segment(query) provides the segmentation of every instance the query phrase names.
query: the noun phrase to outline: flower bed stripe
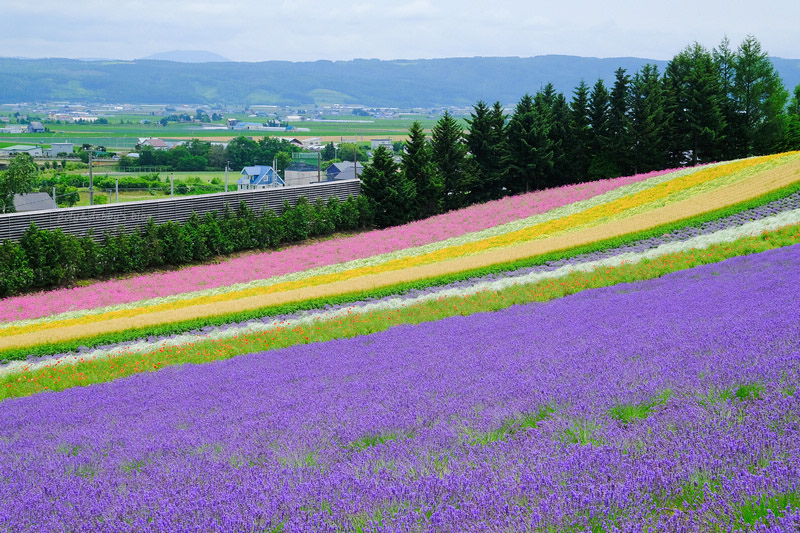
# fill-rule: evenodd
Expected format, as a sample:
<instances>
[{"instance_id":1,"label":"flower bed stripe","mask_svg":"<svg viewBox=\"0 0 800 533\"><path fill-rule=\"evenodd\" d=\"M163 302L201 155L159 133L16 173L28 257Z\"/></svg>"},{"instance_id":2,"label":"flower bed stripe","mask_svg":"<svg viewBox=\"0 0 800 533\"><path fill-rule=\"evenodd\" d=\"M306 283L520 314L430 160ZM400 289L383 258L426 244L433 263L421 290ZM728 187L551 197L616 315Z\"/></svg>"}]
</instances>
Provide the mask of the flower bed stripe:
<instances>
[{"instance_id":1,"label":"flower bed stripe","mask_svg":"<svg viewBox=\"0 0 800 533\"><path fill-rule=\"evenodd\" d=\"M737 182L717 190L709 191L682 201L599 226L585 228L563 235L526 242L469 256L443 260L433 264L414 266L412 260L389 266L403 270L388 271L386 266L361 269L244 291L235 301L228 295L200 298L189 307L185 301L155 306L152 310L132 310L115 313L117 318L88 317L74 321L74 325L50 330L0 337L0 350L86 337L90 332L103 333L199 318L335 295L356 292L488 266L494 264L519 260L542 254L648 229L676 220L738 203L796 182L800 160L794 157L791 162L760 173L753 179ZM84 325L79 321L91 319L92 323Z\"/></svg>"}]
</instances>

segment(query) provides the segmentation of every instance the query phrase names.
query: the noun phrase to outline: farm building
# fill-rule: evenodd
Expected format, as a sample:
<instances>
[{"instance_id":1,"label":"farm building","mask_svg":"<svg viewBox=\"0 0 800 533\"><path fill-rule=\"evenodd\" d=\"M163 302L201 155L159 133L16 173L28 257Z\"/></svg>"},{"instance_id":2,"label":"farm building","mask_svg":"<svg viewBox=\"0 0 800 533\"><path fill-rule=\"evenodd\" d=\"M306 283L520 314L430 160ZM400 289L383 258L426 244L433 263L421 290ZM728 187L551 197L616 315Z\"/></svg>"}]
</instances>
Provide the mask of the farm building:
<instances>
[{"instance_id":1,"label":"farm building","mask_svg":"<svg viewBox=\"0 0 800 533\"><path fill-rule=\"evenodd\" d=\"M52 197L46 193L40 193L16 194L13 199L14 207L17 212L25 212L38 211L58 208Z\"/></svg>"},{"instance_id":2,"label":"farm building","mask_svg":"<svg viewBox=\"0 0 800 533\"><path fill-rule=\"evenodd\" d=\"M43 155L42 147L38 146L30 145L14 145L4 148L0 149L0 157L6 157L15 155L21 153L27 153L33 157L39 157Z\"/></svg>"},{"instance_id":3,"label":"farm building","mask_svg":"<svg viewBox=\"0 0 800 533\"><path fill-rule=\"evenodd\" d=\"M354 170L354 163L349 161L331 164L326 171L326 181L335 180L344 180L357 178L359 174L361 174L363 170L363 165L359 162L357 165L357 170Z\"/></svg>"}]
</instances>

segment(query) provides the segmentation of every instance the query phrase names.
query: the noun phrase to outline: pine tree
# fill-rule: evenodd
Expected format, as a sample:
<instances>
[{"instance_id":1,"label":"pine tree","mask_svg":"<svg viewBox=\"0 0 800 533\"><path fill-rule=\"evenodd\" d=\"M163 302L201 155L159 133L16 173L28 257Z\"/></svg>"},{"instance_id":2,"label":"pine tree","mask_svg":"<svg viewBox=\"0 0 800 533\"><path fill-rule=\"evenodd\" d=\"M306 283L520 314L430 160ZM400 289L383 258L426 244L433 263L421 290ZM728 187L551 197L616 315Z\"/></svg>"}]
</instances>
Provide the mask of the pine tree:
<instances>
[{"instance_id":1,"label":"pine tree","mask_svg":"<svg viewBox=\"0 0 800 533\"><path fill-rule=\"evenodd\" d=\"M735 74L735 55L730 46L730 42L726 35L712 54L713 60L719 82L720 92L720 104L725 124L719 148L721 161L736 158L734 133L739 116L737 112L734 94Z\"/></svg>"},{"instance_id":2,"label":"pine tree","mask_svg":"<svg viewBox=\"0 0 800 533\"><path fill-rule=\"evenodd\" d=\"M760 43L752 36L748 36L739 46L734 61L735 72L733 92L738 112L741 118L738 128L734 133L740 155L745 156L770 153L780 150L785 134L785 121L784 108L788 99L788 95L777 72L769 59L767 52L762 50Z\"/></svg>"},{"instance_id":3,"label":"pine tree","mask_svg":"<svg viewBox=\"0 0 800 533\"><path fill-rule=\"evenodd\" d=\"M615 169L609 153L609 117L610 111L609 94L602 79L599 79L594 86L589 98L589 118L592 131L592 138L590 144L591 159L588 172L589 180L596 180L610 177L614 175Z\"/></svg>"},{"instance_id":4,"label":"pine tree","mask_svg":"<svg viewBox=\"0 0 800 533\"><path fill-rule=\"evenodd\" d=\"M631 155L630 150L632 144L630 126L630 95L629 90L630 78L626 73L625 69L620 68L615 71L615 82L609 98L608 143L608 152L609 160L613 169L613 176L628 175L631 169L630 159Z\"/></svg>"},{"instance_id":5,"label":"pine tree","mask_svg":"<svg viewBox=\"0 0 800 533\"><path fill-rule=\"evenodd\" d=\"M375 224L379 227L384 227L402 224L413 219L415 212L416 192L414 188L414 184L408 181L403 173L399 171L391 153L383 146L379 146L374 153L372 162L366 165L361 175L361 192L369 201L373 209Z\"/></svg>"},{"instance_id":6,"label":"pine tree","mask_svg":"<svg viewBox=\"0 0 800 533\"><path fill-rule=\"evenodd\" d=\"M787 117L786 150L800 150L800 83L794 89L793 97L789 105L787 112Z\"/></svg>"},{"instance_id":7,"label":"pine tree","mask_svg":"<svg viewBox=\"0 0 800 533\"><path fill-rule=\"evenodd\" d=\"M573 182L582 182L588 180L588 173L591 160L591 152L592 130L589 115L589 86L582 80L573 93L573 98L570 104L569 131L572 142L570 147L569 158L572 163L572 170Z\"/></svg>"},{"instance_id":8,"label":"pine tree","mask_svg":"<svg viewBox=\"0 0 800 533\"><path fill-rule=\"evenodd\" d=\"M470 129L464 136L469 152L468 164L469 184L468 203L484 202L502 197L502 181L503 161L507 144L505 126L506 117L500 102L495 102L491 108L487 106L485 102L479 101L473 108L470 119L466 119Z\"/></svg>"},{"instance_id":9,"label":"pine tree","mask_svg":"<svg viewBox=\"0 0 800 533\"><path fill-rule=\"evenodd\" d=\"M534 99L534 104L541 115L548 131L548 140L553 153L552 160L552 167L548 170L543 170L541 187L546 188L558 186L573 182L573 171L571 157L573 139L569 131L569 121L570 111L564 95L556 92L552 84L548 83L543 90L538 92Z\"/></svg>"},{"instance_id":10,"label":"pine tree","mask_svg":"<svg viewBox=\"0 0 800 533\"><path fill-rule=\"evenodd\" d=\"M433 128L431 141L432 157L443 187L444 210L450 210L465 206L469 185L466 180L466 158L467 148L463 140L463 130L456 120L446 110L442 117Z\"/></svg>"},{"instance_id":11,"label":"pine tree","mask_svg":"<svg viewBox=\"0 0 800 533\"><path fill-rule=\"evenodd\" d=\"M517 105L508 125L508 150L505 160L505 187L510 194L514 194L544 188L544 179L552 169L553 163L553 152L551 143L548 137L549 132L547 118L535 104L531 95L525 94Z\"/></svg>"},{"instance_id":12,"label":"pine tree","mask_svg":"<svg viewBox=\"0 0 800 533\"><path fill-rule=\"evenodd\" d=\"M401 170L406 180L413 184L416 192L416 199L414 213L414 219L426 218L442 212L443 198L443 184L434 164L431 149L421 124L415 120L409 129L409 138L406 143L405 150L401 157Z\"/></svg>"},{"instance_id":13,"label":"pine tree","mask_svg":"<svg viewBox=\"0 0 800 533\"><path fill-rule=\"evenodd\" d=\"M663 90L657 67L647 63L633 78L631 84L631 137L632 143L631 160L633 173L645 172L666 167L667 161L667 152L664 139L667 128L667 120Z\"/></svg>"},{"instance_id":14,"label":"pine tree","mask_svg":"<svg viewBox=\"0 0 800 533\"><path fill-rule=\"evenodd\" d=\"M668 85L674 103L672 146L677 153L690 154L688 163L695 165L700 162L716 160L720 158L725 127L725 121L722 110L720 81L710 53L701 44L696 43L688 47L669 62L665 75L670 81Z\"/></svg>"}]
</instances>

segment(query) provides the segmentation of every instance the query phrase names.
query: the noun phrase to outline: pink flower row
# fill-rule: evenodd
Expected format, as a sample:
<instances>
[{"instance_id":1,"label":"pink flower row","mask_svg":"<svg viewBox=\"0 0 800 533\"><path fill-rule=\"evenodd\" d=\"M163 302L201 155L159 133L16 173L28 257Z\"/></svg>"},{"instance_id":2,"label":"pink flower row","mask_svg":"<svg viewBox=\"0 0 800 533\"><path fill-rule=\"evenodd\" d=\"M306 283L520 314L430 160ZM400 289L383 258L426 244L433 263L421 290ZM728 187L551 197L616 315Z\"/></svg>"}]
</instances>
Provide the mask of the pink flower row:
<instances>
[{"instance_id":1,"label":"pink flower row","mask_svg":"<svg viewBox=\"0 0 800 533\"><path fill-rule=\"evenodd\" d=\"M0 300L0 322L37 318L64 312L118 304L247 282L367 257L431 243L496 226L599 195L615 188L647 179L670 171L666 170L631 176L572 185L510 197L470 207L401 226L367 232L349 237L293 247L278 251L257 253L216 264L193 266L174 271L100 282L89 286L54 290Z\"/></svg>"}]
</instances>

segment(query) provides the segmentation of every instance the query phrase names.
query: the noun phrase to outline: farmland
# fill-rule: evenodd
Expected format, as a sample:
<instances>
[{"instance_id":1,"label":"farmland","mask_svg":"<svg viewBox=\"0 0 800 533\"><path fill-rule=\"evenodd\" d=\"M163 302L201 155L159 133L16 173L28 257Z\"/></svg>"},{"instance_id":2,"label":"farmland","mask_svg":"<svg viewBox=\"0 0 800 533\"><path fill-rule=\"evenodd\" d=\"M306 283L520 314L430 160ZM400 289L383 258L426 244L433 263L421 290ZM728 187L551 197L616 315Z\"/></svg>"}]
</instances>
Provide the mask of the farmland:
<instances>
[{"instance_id":1,"label":"farmland","mask_svg":"<svg viewBox=\"0 0 800 533\"><path fill-rule=\"evenodd\" d=\"M662 531L795 530L800 524L800 403L800 295L800 153L793 152L584 183L512 196L407 224L218 262L5 298L0 308L0 455L0 523L12 530L161 530L358 531L409 530Z\"/></svg>"}]
</instances>

